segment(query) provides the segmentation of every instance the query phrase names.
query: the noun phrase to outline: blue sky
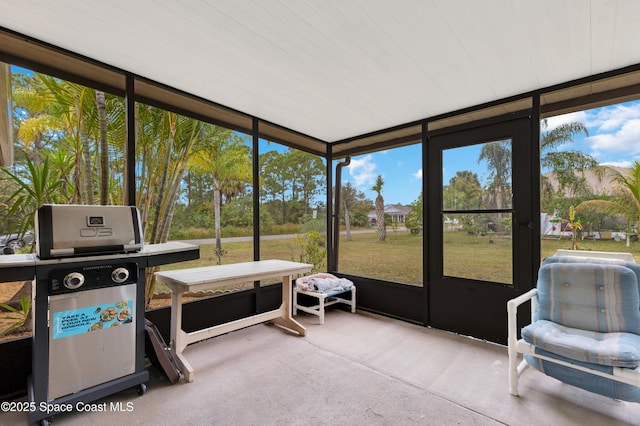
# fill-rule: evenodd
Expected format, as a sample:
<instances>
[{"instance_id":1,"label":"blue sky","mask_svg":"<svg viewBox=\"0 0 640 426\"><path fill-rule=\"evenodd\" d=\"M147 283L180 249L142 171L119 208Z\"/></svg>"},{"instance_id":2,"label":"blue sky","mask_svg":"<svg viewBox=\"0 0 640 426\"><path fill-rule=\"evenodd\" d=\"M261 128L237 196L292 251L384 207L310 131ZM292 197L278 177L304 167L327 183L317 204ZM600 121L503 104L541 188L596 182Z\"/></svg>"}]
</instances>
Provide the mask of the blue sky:
<instances>
[{"instance_id":1,"label":"blue sky","mask_svg":"<svg viewBox=\"0 0 640 426\"><path fill-rule=\"evenodd\" d=\"M376 193L370 189L375 184L376 176L381 175L384 182L382 194L386 204L394 204L398 203L406 205L416 201L422 189L422 150L420 144L352 157L350 165L343 170L342 177L343 184L348 181L370 199L375 201Z\"/></svg>"},{"instance_id":2,"label":"blue sky","mask_svg":"<svg viewBox=\"0 0 640 426\"><path fill-rule=\"evenodd\" d=\"M600 108L576 112L549 118L547 122L549 130L563 123L572 122L583 122L589 131L589 137L582 136L575 138L573 144L568 144L558 149L569 150L578 150L591 155L602 165L610 165L624 167L630 167L633 161L640 160L640 101L633 101Z\"/></svg>"},{"instance_id":3,"label":"blue sky","mask_svg":"<svg viewBox=\"0 0 640 426\"><path fill-rule=\"evenodd\" d=\"M640 100L547 118L546 132L567 122L582 122L588 128L589 136L577 136L572 143L561 146L557 150L577 150L593 156L600 164L629 167L635 159L640 161ZM422 169L421 154L421 145L416 145L353 157L350 166L343 170L343 182L349 181L373 201L376 195L371 189L378 174L383 177L384 183L382 194L386 204L398 203L409 204L416 200L421 190ZM449 156L445 155L443 175L445 184L459 170L471 170L477 173L482 184L487 183L489 173L484 162L477 162L481 146L471 146L455 150L455 161L449 161L454 155Z\"/></svg>"}]
</instances>

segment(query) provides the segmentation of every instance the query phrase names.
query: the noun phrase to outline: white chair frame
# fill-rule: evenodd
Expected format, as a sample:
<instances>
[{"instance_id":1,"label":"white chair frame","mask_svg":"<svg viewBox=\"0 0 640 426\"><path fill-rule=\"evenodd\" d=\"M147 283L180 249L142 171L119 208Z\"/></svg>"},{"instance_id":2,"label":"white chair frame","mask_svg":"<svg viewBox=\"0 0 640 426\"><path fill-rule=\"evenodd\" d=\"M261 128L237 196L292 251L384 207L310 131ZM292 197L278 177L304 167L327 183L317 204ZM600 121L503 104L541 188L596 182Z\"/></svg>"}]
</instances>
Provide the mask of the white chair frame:
<instances>
[{"instance_id":1,"label":"white chair frame","mask_svg":"<svg viewBox=\"0 0 640 426\"><path fill-rule=\"evenodd\" d=\"M509 366L509 391L511 395L518 396L518 378L529 365L524 359L518 364L518 354L526 354L547 361L609 379L635 386L640 386L640 366L633 369L627 368L613 367L613 373L611 374L595 370L535 353L535 346L517 338L518 329L517 324L517 310L520 305L529 301L531 302L531 320L533 323L537 305L537 289L532 289L526 293L507 302L508 324L508 344Z\"/></svg>"},{"instance_id":2,"label":"white chair frame","mask_svg":"<svg viewBox=\"0 0 640 426\"><path fill-rule=\"evenodd\" d=\"M329 294L304 290L294 287L293 296L293 315L296 315L298 310L314 315L319 317L319 323L324 325L325 309L327 307L339 303L350 305L352 314L356 312L356 287L352 285L352 288L343 292L335 294L331 293ZM300 293L318 299L318 304L311 306L298 305L298 297ZM339 296L351 292L351 299L347 299Z\"/></svg>"}]
</instances>

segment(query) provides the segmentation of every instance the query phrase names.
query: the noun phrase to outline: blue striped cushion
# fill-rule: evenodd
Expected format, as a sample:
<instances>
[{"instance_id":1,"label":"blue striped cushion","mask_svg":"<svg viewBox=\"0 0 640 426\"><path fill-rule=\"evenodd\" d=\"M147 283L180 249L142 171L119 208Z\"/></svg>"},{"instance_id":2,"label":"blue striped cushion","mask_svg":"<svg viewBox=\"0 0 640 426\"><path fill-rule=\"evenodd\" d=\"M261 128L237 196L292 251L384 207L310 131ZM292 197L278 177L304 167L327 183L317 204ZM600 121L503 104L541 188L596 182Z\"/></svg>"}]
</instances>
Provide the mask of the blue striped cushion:
<instances>
[{"instance_id":1,"label":"blue striped cushion","mask_svg":"<svg viewBox=\"0 0 640 426\"><path fill-rule=\"evenodd\" d=\"M528 364L550 376L569 384L579 387L588 391L593 392L613 398L626 401L636 402L640 402L640 387L635 386L615 381L610 379L560 365L525 354L524 357ZM578 362L536 348L536 353L579 365L589 368L607 373L612 375L612 367L595 365L587 363Z\"/></svg>"},{"instance_id":2,"label":"blue striped cushion","mask_svg":"<svg viewBox=\"0 0 640 426\"><path fill-rule=\"evenodd\" d=\"M596 258L582 257L560 256L551 256L544 259L542 265L553 263L580 263L603 264L611 264L624 266L634 271L640 285L640 263L628 262L620 259L610 258Z\"/></svg>"},{"instance_id":3,"label":"blue striped cushion","mask_svg":"<svg viewBox=\"0 0 640 426\"><path fill-rule=\"evenodd\" d=\"M537 287L538 291L538 310L536 314L538 319L551 321L568 327L599 332L628 332L640 334L640 297L637 274L628 267L609 263L605 264L587 263L544 263L540 268Z\"/></svg>"},{"instance_id":4,"label":"blue striped cushion","mask_svg":"<svg viewBox=\"0 0 640 426\"><path fill-rule=\"evenodd\" d=\"M522 329L522 336L525 341L539 348L574 360L609 366L634 368L640 364L640 336L632 333L602 333L566 327L546 320L539 320Z\"/></svg>"}]
</instances>

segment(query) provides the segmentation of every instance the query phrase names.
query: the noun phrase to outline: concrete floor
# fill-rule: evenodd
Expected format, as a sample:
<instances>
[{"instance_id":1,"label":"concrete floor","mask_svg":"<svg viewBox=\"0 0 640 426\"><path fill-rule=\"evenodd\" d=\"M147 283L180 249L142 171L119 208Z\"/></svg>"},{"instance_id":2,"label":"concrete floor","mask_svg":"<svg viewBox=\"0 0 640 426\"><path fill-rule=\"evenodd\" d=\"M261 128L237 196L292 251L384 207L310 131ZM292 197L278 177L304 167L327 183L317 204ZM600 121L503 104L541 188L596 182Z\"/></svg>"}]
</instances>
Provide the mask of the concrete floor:
<instances>
[{"instance_id":1,"label":"concrete floor","mask_svg":"<svg viewBox=\"0 0 640 426\"><path fill-rule=\"evenodd\" d=\"M172 385L153 367L146 395L139 397L134 390L119 393L99 402L113 403L122 402L126 412L75 413L55 416L50 422L55 425L111 425L115 424L166 425L468 425L612 425L640 424L640 405L617 401L571 387L530 369L520 379L520 398L507 393L507 351L504 347L367 313L352 314L335 308L327 313L325 325L317 325L317 318L303 314L296 318L307 327L307 337L296 337L275 326L258 325L189 346L184 354L196 371L193 383L182 382ZM5 413L0 416L1 425L23 425L27 423L25 414Z\"/></svg>"}]
</instances>

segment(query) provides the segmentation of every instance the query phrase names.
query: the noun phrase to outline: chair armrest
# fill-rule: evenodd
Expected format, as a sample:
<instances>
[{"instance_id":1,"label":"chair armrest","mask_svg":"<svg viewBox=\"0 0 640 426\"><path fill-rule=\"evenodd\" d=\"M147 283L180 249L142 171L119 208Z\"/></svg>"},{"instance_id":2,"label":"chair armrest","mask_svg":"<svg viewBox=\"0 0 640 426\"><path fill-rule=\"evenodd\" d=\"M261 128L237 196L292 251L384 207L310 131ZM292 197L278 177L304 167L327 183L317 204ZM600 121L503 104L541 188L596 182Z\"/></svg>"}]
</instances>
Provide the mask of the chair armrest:
<instances>
[{"instance_id":1,"label":"chair armrest","mask_svg":"<svg viewBox=\"0 0 640 426\"><path fill-rule=\"evenodd\" d=\"M508 345L510 350L515 350L515 346L517 342L517 310L520 305L528 301L532 302L531 310L532 322L535 309L537 297L537 289L533 289L507 302L508 324Z\"/></svg>"},{"instance_id":2,"label":"chair armrest","mask_svg":"<svg viewBox=\"0 0 640 426\"><path fill-rule=\"evenodd\" d=\"M508 301L507 304L507 308L508 312L511 310L517 310L518 306L532 299L537 296L537 289L533 289L528 291L528 292Z\"/></svg>"}]
</instances>

